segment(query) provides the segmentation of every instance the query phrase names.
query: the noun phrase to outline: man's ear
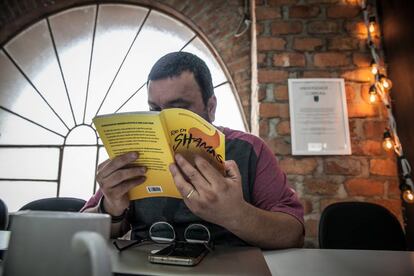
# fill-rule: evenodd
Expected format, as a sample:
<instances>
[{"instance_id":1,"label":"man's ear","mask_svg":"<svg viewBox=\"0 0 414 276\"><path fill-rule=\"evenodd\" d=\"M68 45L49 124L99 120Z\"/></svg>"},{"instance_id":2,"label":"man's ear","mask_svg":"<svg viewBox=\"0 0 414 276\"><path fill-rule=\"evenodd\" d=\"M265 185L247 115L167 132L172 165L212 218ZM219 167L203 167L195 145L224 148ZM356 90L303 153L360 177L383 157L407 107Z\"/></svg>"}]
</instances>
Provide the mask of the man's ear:
<instances>
[{"instance_id":1,"label":"man's ear","mask_svg":"<svg viewBox=\"0 0 414 276\"><path fill-rule=\"evenodd\" d=\"M209 99L207 103L207 110L208 116L210 120L211 123L214 122L215 118L215 114L217 105L217 100L215 96L216 95L212 95Z\"/></svg>"}]
</instances>

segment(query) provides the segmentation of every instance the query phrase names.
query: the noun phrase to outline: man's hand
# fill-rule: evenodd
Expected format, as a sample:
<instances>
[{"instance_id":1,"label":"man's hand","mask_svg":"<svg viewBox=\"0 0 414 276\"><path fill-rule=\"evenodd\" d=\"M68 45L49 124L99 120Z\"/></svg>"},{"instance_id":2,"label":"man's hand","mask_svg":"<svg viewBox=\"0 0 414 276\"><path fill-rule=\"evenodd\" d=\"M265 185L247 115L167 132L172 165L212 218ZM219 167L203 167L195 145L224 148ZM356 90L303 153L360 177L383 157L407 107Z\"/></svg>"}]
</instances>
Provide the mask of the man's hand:
<instances>
[{"instance_id":1,"label":"man's hand","mask_svg":"<svg viewBox=\"0 0 414 276\"><path fill-rule=\"evenodd\" d=\"M185 203L193 213L207 221L223 226L236 222L239 218L240 212L246 204L243 198L241 179L237 164L233 160L225 161L225 166L226 176L224 176L208 162L200 156L195 157L195 168L184 158L178 154L175 157L177 165L173 164L170 165L170 170L174 178L177 188L183 197Z\"/></svg>"},{"instance_id":2,"label":"man's hand","mask_svg":"<svg viewBox=\"0 0 414 276\"><path fill-rule=\"evenodd\" d=\"M303 243L303 227L299 221L290 215L282 212L273 212L260 209L246 202L243 197L241 179L237 164L233 161L225 161L226 176L225 177L205 160L198 156L195 159L195 168L181 156L177 154L175 158L177 165L171 164L170 169L177 187L183 198L185 203L192 212L207 221L220 225L248 243L262 248L271 249L295 247L301 247ZM260 236L256 233L260 229Z\"/></svg>"},{"instance_id":3,"label":"man's hand","mask_svg":"<svg viewBox=\"0 0 414 276\"><path fill-rule=\"evenodd\" d=\"M138 158L138 153L134 152L130 152L117 157L112 160L106 160L98 166L98 171L96 179L99 184L104 197L104 206L106 211L113 216L121 215L124 211L129 206L128 191L134 187L144 182L146 178L145 176L146 168L137 166L131 167L128 166Z\"/></svg>"}]
</instances>

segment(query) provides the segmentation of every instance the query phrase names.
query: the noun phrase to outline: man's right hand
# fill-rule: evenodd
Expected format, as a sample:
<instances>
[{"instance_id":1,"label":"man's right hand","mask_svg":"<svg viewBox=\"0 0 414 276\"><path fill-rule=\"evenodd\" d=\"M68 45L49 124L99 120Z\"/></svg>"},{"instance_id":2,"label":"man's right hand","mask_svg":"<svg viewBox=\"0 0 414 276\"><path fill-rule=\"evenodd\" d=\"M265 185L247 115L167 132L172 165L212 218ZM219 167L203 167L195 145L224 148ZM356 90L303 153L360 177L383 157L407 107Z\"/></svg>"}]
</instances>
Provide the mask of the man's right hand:
<instances>
[{"instance_id":1,"label":"man's right hand","mask_svg":"<svg viewBox=\"0 0 414 276\"><path fill-rule=\"evenodd\" d=\"M113 160L108 159L99 165L96 179L104 196L104 202L103 202L105 210L112 216L120 216L129 205L128 191L134 187L144 182L146 178L145 176L146 168L144 167L130 166L138 157L138 153L134 152L130 152L114 158Z\"/></svg>"}]
</instances>

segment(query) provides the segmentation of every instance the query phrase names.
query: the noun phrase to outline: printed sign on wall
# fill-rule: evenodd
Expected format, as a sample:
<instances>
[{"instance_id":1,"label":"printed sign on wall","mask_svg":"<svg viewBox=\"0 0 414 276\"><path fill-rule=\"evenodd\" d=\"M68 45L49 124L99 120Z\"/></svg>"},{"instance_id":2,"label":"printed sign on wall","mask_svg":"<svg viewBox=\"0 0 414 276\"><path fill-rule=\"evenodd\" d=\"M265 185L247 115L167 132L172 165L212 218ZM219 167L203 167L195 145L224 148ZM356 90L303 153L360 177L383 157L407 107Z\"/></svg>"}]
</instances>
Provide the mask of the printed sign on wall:
<instances>
[{"instance_id":1,"label":"printed sign on wall","mask_svg":"<svg viewBox=\"0 0 414 276\"><path fill-rule=\"evenodd\" d=\"M289 79L289 102L291 126L292 144L292 155L347 155L351 154L351 150L345 88L343 79L330 78L326 79Z\"/></svg>"}]
</instances>

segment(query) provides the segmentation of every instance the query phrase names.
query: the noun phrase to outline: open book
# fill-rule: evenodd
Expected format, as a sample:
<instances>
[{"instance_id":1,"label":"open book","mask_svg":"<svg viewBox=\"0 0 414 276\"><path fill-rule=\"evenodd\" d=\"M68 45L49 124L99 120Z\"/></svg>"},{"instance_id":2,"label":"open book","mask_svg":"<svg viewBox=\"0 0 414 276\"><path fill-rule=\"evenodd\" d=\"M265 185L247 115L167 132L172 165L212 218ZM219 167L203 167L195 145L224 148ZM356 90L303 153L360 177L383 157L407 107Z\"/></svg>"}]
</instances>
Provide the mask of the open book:
<instances>
[{"instance_id":1,"label":"open book","mask_svg":"<svg viewBox=\"0 0 414 276\"><path fill-rule=\"evenodd\" d=\"M194 154L198 154L210 162L215 168L224 173L225 148L225 135L200 116L188 110L176 108L156 112L151 111L143 112L119 113L96 116L93 121L110 159L122 154L133 151L138 152L139 156L135 164L147 167L146 181L132 189L129 193L130 200L159 196L182 198L175 185L169 169L169 164L174 163L174 153L181 153L190 163L194 164Z\"/></svg>"}]
</instances>

